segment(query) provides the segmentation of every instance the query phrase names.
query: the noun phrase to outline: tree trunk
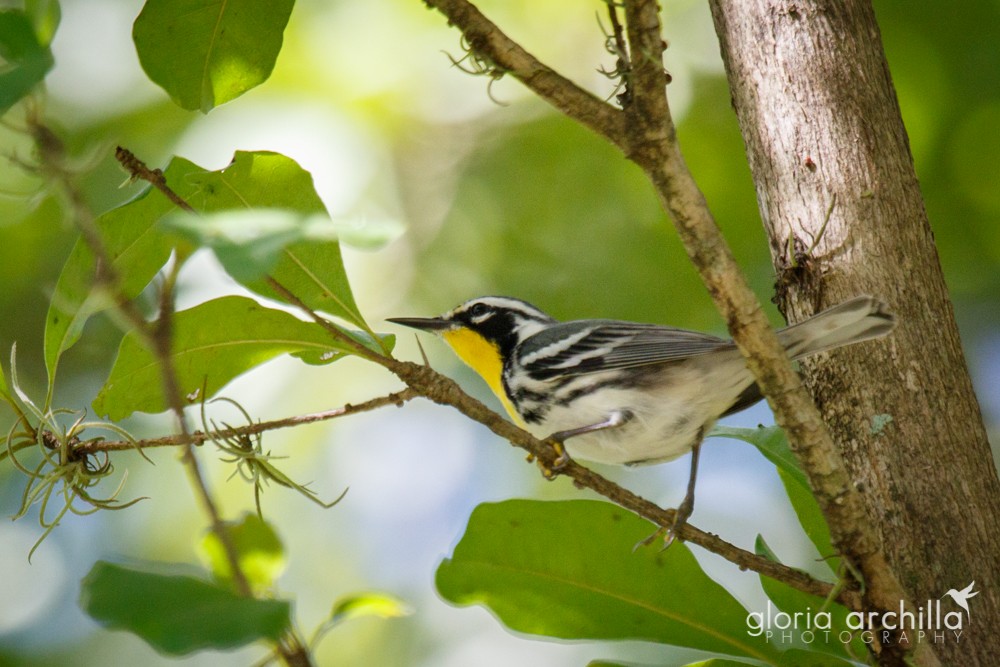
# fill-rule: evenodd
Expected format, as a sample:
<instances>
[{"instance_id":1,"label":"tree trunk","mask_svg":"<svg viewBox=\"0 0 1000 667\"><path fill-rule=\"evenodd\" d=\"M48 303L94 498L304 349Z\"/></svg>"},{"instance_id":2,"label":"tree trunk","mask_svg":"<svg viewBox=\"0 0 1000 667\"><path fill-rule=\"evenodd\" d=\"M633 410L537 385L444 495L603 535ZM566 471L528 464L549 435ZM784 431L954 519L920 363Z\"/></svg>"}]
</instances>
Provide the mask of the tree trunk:
<instances>
[{"instance_id":1,"label":"tree trunk","mask_svg":"<svg viewBox=\"0 0 1000 667\"><path fill-rule=\"evenodd\" d=\"M978 596L971 599L960 641L934 642L930 632L926 638L945 665L995 665L1000 647L1000 486L964 358L870 0L710 1L732 93L778 275L778 304L790 321L798 321L823 308L864 292L884 299L900 320L891 337L803 363L805 378L846 459L895 574L919 608L975 581ZM942 599L942 612L960 610L949 597Z\"/></svg>"}]
</instances>

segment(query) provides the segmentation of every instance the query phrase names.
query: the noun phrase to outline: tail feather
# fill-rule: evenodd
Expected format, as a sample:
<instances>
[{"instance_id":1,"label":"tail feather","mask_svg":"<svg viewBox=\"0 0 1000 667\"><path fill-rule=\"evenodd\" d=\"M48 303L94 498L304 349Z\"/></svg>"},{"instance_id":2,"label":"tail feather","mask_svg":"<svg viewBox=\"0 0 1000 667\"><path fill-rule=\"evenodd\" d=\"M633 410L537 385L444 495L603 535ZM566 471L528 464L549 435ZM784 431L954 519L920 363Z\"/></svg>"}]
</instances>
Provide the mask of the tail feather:
<instances>
[{"instance_id":1,"label":"tail feather","mask_svg":"<svg viewBox=\"0 0 1000 667\"><path fill-rule=\"evenodd\" d=\"M804 321L778 331L778 338L792 359L796 360L816 353L884 336L891 332L896 324L896 319L884 303L870 296L859 296L819 313Z\"/></svg>"}]
</instances>

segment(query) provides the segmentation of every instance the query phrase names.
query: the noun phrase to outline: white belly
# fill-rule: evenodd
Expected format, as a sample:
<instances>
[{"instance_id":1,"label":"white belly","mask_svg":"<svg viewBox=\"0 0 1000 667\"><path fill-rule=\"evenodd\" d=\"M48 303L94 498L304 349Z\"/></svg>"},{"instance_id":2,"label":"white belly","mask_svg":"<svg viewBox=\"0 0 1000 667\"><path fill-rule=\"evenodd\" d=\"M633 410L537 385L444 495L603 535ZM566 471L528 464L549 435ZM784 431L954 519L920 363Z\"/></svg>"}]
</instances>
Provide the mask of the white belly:
<instances>
[{"instance_id":1,"label":"white belly","mask_svg":"<svg viewBox=\"0 0 1000 667\"><path fill-rule=\"evenodd\" d=\"M740 357L735 363L716 366L709 370L685 364L665 368L659 382L645 390L604 388L578 398L571 407L553 406L542 424L529 425L528 430L541 439L556 433L604 422L617 411L630 413L631 417L624 424L571 437L563 443L571 457L594 462L616 464L633 464L669 461L685 454L698 442L724 411L729 409L744 390L753 382ZM608 374L581 375L573 384L600 383L608 378Z\"/></svg>"}]
</instances>

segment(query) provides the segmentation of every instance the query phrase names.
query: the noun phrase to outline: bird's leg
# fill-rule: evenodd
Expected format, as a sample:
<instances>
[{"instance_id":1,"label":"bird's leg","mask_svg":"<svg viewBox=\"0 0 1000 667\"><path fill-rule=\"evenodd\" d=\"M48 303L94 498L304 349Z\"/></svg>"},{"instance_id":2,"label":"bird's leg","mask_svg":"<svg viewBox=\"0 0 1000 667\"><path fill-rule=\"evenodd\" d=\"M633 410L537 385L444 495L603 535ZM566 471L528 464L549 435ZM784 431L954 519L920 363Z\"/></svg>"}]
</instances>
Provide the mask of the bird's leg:
<instances>
[{"instance_id":1,"label":"bird's leg","mask_svg":"<svg viewBox=\"0 0 1000 667\"><path fill-rule=\"evenodd\" d=\"M700 449L706 427L701 427L691 451L691 461L688 484L685 496L675 511L674 520L669 528L663 526L657 529L654 533L640 541L633 547L633 551L643 546L647 546L660 536L664 534L664 545L661 551L669 547L673 542L679 531L685 524L693 511L695 490Z\"/></svg>"},{"instance_id":2,"label":"bird's leg","mask_svg":"<svg viewBox=\"0 0 1000 667\"><path fill-rule=\"evenodd\" d=\"M633 416L632 412L627 410L615 410L603 421L585 426L559 431L550 435L545 440L550 443L557 455L550 468L540 465L544 476L549 479L553 478L554 474L566 466L570 458L563 444L569 438L602 430L619 427L629 421Z\"/></svg>"},{"instance_id":3,"label":"bird's leg","mask_svg":"<svg viewBox=\"0 0 1000 667\"><path fill-rule=\"evenodd\" d=\"M686 523L693 511L694 505L694 497L700 449L702 442L700 431L698 439L692 448L691 461L688 484L685 496L676 510L674 520L664 539L664 549L670 546L679 531Z\"/></svg>"}]
</instances>

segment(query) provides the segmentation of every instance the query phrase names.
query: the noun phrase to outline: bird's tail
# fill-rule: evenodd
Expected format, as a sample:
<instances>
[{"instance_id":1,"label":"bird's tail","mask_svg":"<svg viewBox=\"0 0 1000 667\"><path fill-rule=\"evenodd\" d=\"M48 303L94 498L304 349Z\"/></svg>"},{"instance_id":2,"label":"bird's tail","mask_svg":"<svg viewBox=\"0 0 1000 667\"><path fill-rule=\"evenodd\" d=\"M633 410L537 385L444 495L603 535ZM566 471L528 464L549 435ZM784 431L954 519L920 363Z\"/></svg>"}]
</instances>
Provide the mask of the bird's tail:
<instances>
[{"instance_id":1,"label":"bird's tail","mask_svg":"<svg viewBox=\"0 0 1000 667\"><path fill-rule=\"evenodd\" d=\"M796 360L820 352L887 335L896 326L896 319L884 303L870 296L859 296L823 311L806 320L778 331L778 338L792 359Z\"/></svg>"}]
</instances>

